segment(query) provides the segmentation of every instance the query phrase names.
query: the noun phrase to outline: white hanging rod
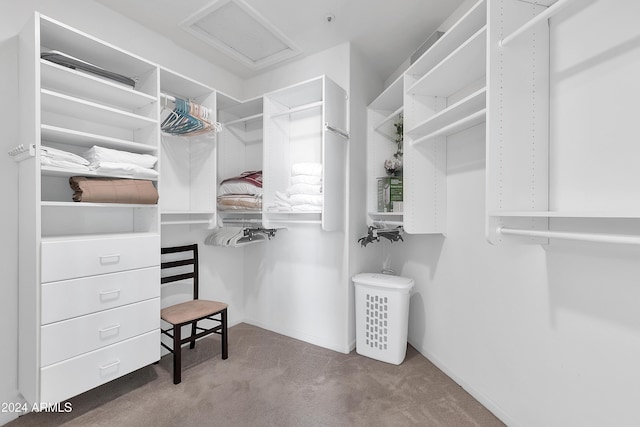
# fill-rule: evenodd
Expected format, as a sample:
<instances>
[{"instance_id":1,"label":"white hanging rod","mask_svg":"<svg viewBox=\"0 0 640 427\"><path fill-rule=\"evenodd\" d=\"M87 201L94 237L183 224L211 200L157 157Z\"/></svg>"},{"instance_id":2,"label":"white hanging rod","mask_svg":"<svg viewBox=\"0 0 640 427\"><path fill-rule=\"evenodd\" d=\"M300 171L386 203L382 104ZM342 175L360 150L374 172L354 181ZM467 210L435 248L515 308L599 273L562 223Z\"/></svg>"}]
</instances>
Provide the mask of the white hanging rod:
<instances>
[{"instance_id":1,"label":"white hanging rod","mask_svg":"<svg viewBox=\"0 0 640 427\"><path fill-rule=\"evenodd\" d=\"M325 122L324 125L325 130L332 132L338 135L347 140L349 140L350 136L349 133L341 129L329 125L329 123Z\"/></svg>"},{"instance_id":2,"label":"white hanging rod","mask_svg":"<svg viewBox=\"0 0 640 427\"><path fill-rule=\"evenodd\" d=\"M160 93L161 98L163 98L168 101L173 102L177 101L175 100L177 99L173 96L168 94L162 93Z\"/></svg>"},{"instance_id":3,"label":"white hanging rod","mask_svg":"<svg viewBox=\"0 0 640 427\"><path fill-rule=\"evenodd\" d=\"M223 125L228 126L235 124L249 122L249 121L258 119L263 117L263 113L259 113L253 115L236 119L223 123Z\"/></svg>"},{"instance_id":4,"label":"white hanging rod","mask_svg":"<svg viewBox=\"0 0 640 427\"><path fill-rule=\"evenodd\" d=\"M509 43L530 29L530 28L554 15L569 4L575 0L558 0L557 2L550 6L545 10L527 22L516 30L507 36L500 40L499 45L502 47L504 47Z\"/></svg>"},{"instance_id":5,"label":"white hanging rod","mask_svg":"<svg viewBox=\"0 0 640 427\"><path fill-rule=\"evenodd\" d=\"M545 230L533 230L501 227L497 227L498 234L509 235L544 238L548 238L583 241L589 242L627 244L640 245L640 236L628 235L620 235L593 233L564 232Z\"/></svg>"}]
</instances>

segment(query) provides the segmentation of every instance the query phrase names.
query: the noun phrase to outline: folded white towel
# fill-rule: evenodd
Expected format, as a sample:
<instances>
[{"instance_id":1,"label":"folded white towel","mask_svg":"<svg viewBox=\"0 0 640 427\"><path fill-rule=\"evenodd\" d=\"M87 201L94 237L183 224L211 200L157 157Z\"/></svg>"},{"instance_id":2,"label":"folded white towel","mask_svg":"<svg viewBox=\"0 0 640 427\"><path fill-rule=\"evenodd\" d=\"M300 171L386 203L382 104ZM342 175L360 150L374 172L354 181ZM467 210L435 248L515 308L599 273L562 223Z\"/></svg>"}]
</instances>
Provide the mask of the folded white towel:
<instances>
[{"instance_id":1,"label":"folded white towel","mask_svg":"<svg viewBox=\"0 0 640 427\"><path fill-rule=\"evenodd\" d=\"M291 177L290 181L291 185L302 184L317 185L321 185L322 183L322 179L320 176L308 175L296 175Z\"/></svg>"},{"instance_id":2,"label":"folded white towel","mask_svg":"<svg viewBox=\"0 0 640 427\"><path fill-rule=\"evenodd\" d=\"M87 172L91 170L88 165L80 164L71 161L55 159L56 158L50 158L46 156L41 156L41 165L67 169L70 170L84 171Z\"/></svg>"},{"instance_id":3,"label":"folded white towel","mask_svg":"<svg viewBox=\"0 0 640 427\"><path fill-rule=\"evenodd\" d=\"M302 163L296 163L292 165L292 169L291 174L292 176L303 175L308 175L320 177L322 176L322 163L314 163L304 162Z\"/></svg>"},{"instance_id":4,"label":"folded white towel","mask_svg":"<svg viewBox=\"0 0 640 427\"><path fill-rule=\"evenodd\" d=\"M305 194L316 195L322 193L322 185L300 184L294 184L287 189L287 195L291 196L295 194Z\"/></svg>"},{"instance_id":5,"label":"folded white towel","mask_svg":"<svg viewBox=\"0 0 640 427\"><path fill-rule=\"evenodd\" d=\"M41 158L45 158L54 160L59 161L63 161L67 163L71 163L79 165L89 165L90 162L86 159L73 153L45 146L41 146Z\"/></svg>"},{"instance_id":6,"label":"folded white towel","mask_svg":"<svg viewBox=\"0 0 640 427\"><path fill-rule=\"evenodd\" d=\"M107 148L99 146L93 146L92 148L84 152L83 156L92 163L101 162L123 163L137 165L146 168L153 168L157 161L157 157L149 154L141 154Z\"/></svg>"},{"instance_id":7,"label":"folded white towel","mask_svg":"<svg viewBox=\"0 0 640 427\"><path fill-rule=\"evenodd\" d=\"M91 169L100 174L129 177L143 179L153 179L157 178L159 174L156 170L142 167L138 165L132 164L108 162L97 162L90 165Z\"/></svg>"},{"instance_id":8,"label":"folded white towel","mask_svg":"<svg viewBox=\"0 0 640 427\"><path fill-rule=\"evenodd\" d=\"M293 194L289 199L291 206L304 205L312 205L318 207L322 206L323 201L323 197L320 193L320 195L298 194Z\"/></svg>"},{"instance_id":9,"label":"folded white towel","mask_svg":"<svg viewBox=\"0 0 640 427\"><path fill-rule=\"evenodd\" d=\"M316 205L302 204L300 205L296 205L292 207L292 211L297 212L311 212L311 211L315 212L319 212L321 209L321 207Z\"/></svg>"}]
</instances>

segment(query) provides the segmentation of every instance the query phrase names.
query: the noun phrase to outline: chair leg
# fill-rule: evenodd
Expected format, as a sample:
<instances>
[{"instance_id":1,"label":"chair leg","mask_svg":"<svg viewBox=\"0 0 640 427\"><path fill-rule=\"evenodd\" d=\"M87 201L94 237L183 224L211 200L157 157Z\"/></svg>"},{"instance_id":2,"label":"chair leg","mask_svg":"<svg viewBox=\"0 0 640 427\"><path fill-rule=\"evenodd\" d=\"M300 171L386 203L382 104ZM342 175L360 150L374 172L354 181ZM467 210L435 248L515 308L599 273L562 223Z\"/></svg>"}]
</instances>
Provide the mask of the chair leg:
<instances>
[{"instance_id":1,"label":"chair leg","mask_svg":"<svg viewBox=\"0 0 640 427\"><path fill-rule=\"evenodd\" d=\"M227 310L226 308L221 312L222 328L221 340L222 342L222 359L228 359L228 342L227 319Z\"/></svg>"},{"instance_id":2,"label":"chair leg","mask_svg":"<svg viewBox=\"0 0 640 427\"><path fill-rule=\"evenodd\" d=\"M181 325L174 325L173 330L173 380L174 384L179 384L181 381Z\"/></svg>"},{"instance_id":3,"label":"chair leg","mask_svg":"<svg viewBox=\"0 0 640 427\"><path fill-rule=\"evenodd\" d=\"M197 321L192 323L191 336L192 340L190 342L190 349L193 349L195 346L196 341L194 337L196 334Z\"/></svg>"}]
</instances>

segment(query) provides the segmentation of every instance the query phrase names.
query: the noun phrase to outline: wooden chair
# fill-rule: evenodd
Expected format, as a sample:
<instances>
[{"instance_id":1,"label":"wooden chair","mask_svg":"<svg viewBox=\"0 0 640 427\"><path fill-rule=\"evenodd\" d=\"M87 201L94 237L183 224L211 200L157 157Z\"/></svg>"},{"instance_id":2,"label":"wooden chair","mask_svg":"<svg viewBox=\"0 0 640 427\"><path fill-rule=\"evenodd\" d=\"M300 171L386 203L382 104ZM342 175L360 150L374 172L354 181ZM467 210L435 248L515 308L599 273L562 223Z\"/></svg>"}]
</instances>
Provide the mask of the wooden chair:
<instances>
[{"instance_id":1,"label":"wooden chair","mask_svg":"<svg viewBox=\"0 0 640 427\"><path fill-rule=\"evenodd\" d=\"M198 244L182 246L161 248L161 254L178 254L179 259L161 262L161 270L163 274L161 284L191 279L193 283L193 300L170 306L161 310L161 319L172 326L167 329L161 329L161 332L172 339L172 348L161 341L162 346L173 353L173 376L174 384L181 383L181 347L188 342L192 350L195 346L196 340L205 336L215 333L221 335L222 359L228 359L227 309L228 305L222 302L199 299L198 264ZM191 325L191 335L181 339L182 326ZM199 325L200 320L209 323L206 328ZM192 266L191 271L185 273L185 266ZM209 325L213 321L214 325Z\"/></svg>"}]
</instances>

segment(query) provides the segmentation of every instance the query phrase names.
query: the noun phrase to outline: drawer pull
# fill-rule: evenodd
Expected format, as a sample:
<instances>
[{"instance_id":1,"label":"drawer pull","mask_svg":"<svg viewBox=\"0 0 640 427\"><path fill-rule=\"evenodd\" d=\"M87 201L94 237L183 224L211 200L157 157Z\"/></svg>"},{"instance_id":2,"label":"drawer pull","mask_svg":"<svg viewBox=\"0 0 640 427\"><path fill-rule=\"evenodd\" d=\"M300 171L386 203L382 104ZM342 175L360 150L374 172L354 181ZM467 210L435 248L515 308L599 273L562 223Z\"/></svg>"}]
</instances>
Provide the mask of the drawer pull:
<instances>
[{"instance_id":1,"label":"drawer pull","mask_svg":"<svg viewBox=\"0 0 640 427\"><path fill-rule=\"evenodd\" d=\"M104 365L99 368L101 371L118 366L120 364L120 360L116 360L115 362L110 363L106 365Z\"/></svg>"},{"instance_id":2,"label":"drawer pull","mask_svg":"<svg viewBox=\"0 0 640 427\"><path fill-rule=\"evenodd\" d=\"M120 293L120 289L113 289L115 290L106 291L102 291L99 293L101 301L106 299L110 300L119 298Z\"/></svg>"},{"instance_id":3,"label":"drawer pull","mask_svg":"<svg viewBox=\"0 0 640 427\"><path fill-rule=\"evenodd\" d=\"M104 255L100 256L100 263L104 265L105 264L115 264L119 262L120 260L120 254L107 254L109 255Z\"/></svg>"},{"instance_id":4,"label":"drawer pull","mask_svg":"<svg viewBox=\"0 0 640 427\"><path fill-rule=\"evenodd\" d=\"M118 331L120 327L120 324L117 324L112 326L99 329L99 332L101 335L106 333L114 331ZM114 334L117 335L117 334L118 333Z\"/></svg>"}]
</instances>

